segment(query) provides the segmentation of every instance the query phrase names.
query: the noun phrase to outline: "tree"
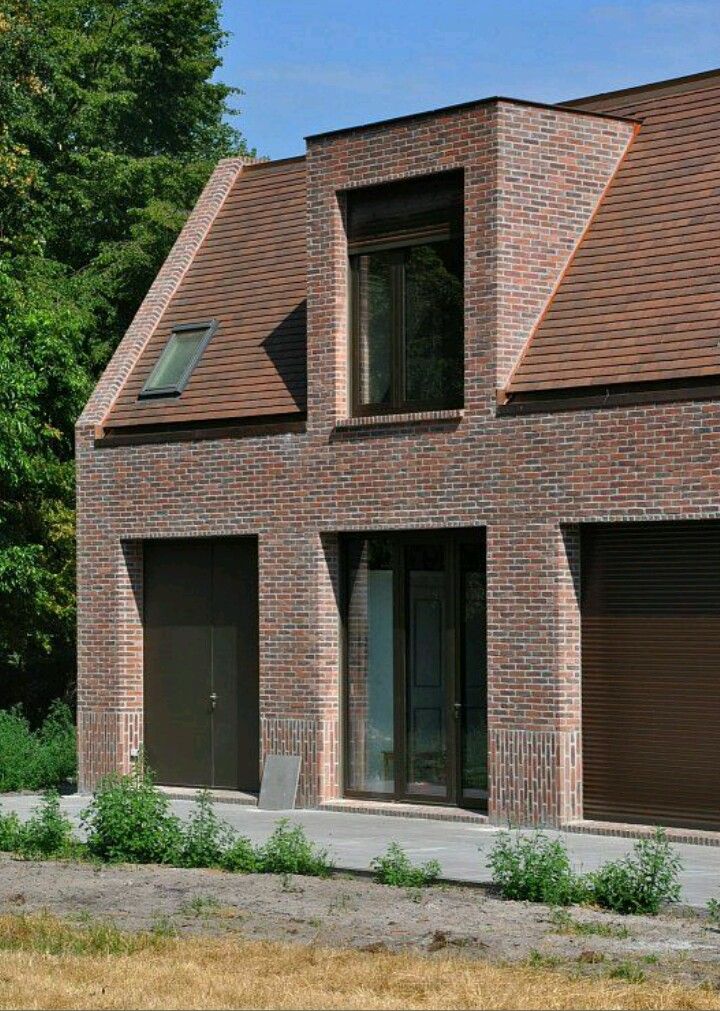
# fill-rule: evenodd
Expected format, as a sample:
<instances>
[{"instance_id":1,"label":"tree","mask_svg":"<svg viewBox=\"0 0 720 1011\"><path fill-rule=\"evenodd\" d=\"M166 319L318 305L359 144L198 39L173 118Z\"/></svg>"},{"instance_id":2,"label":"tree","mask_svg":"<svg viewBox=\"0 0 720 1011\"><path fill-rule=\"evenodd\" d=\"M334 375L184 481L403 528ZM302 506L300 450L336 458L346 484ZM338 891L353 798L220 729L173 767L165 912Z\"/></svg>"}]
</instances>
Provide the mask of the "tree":
<instances>
[{"instance_id":1,"label":"tree","mask_svg":"<svg viewBox=\"0 0 720 1011\"><path fill-rule=\"evenodd\" d=\"M0 0L0 705L22 699L36 713L74 681L73 424L89 392L137 308L217 159L231 154L250 154L241 135L228 122L229 102L237 90L214 80L225 38L219 22L219 0Z\"/></svg>"}]
</instances>

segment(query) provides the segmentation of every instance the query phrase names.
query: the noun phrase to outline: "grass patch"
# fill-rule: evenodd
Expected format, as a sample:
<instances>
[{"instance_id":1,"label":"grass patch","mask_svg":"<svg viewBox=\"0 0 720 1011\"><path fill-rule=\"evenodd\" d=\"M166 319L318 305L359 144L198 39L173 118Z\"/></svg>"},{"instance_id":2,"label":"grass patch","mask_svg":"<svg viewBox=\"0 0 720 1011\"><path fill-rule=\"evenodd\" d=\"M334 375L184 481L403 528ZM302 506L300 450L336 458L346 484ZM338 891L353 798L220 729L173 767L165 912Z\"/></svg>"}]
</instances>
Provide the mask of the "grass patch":
<instances>
[{"instance_id":1,"label":"grass patch","mask_svg":"<svg viewBox=\"0 0 720 1011\"><path fill-rule=\"evenodd\" d=\"M626 926L596 921L581 921L576 919L565 909L552 910L550 921L553 926L553 933L572 936L597 936L605 938L623 940L631 937L631 932Z\"/></svg>"},{"instance_id":2,"label":"grass patch","mask_svg":"<svg viewBox=\"0 0 720 1011\"><path fill-rule=\"evenodd\" d=\"M141 934L125 934L108 925L84 930L67 926L48 917L13 917L0 917L0 948L4 948L1 1007L185 1008L192 1009L239 1007L290 1009L429 1009L441 1008L548 1009L678 1009L720 1011L720 995L712 989L639 980L636 973L615 965L615 975L587 978L559 970L540 958L535 965L504 966L440 956L429 958L408 953L364 952L244 941L236 938L172 938Z\"/></svg>"},{"instance_id":3,"label":"grass patch","mask_svg":"<svg viewBox=\"0 0 720 1011\"><path fill-rule=\"evenodd\" d=\"M611 979L620 980L633 984L637 984L644 983L647 978L645 971L636 963L628 961L620 962L610 970L608 974Z\"/></svg>"},{"instance_id":4,"label":"grass patch","mask_svg":"<svg viewBox=\"0 0 720 1011\"><path fill-rule=\"evenodd\" d=\"M74 927L48 915L15 915L0 917L0 950L7 952L18 951L57 956L63 955L88 956L129 955L157 948L157 938L149 933L126 933L109 922L90 923L85 927Z\"/></svg>"},{"instance_id":5,"label":"grass patch","mask_svg":"<svg viewBox=\"0 0 720 1011\"><path fill-rule=\"evenodd\" d=\"M76 733L72 712L66 704L57 699L52 705L45 720L37 730L32 730L20 706L7 710L0 710L0 793L24 790L43 790L58 787L76 778Z\"/></svg>"},{"instance_id":6,"label":"grass patch","mask_svg":"<svg viewBox=\"0 0 720 1011\"><path fill-rule=\"evenodd\" d=\"M213 896L197 896L183 904L180 908L181 914L188 916L192 915L199 918L204 918L213 916L218 914L222 907L218 899Z\"/></svg>"}]
</instances>

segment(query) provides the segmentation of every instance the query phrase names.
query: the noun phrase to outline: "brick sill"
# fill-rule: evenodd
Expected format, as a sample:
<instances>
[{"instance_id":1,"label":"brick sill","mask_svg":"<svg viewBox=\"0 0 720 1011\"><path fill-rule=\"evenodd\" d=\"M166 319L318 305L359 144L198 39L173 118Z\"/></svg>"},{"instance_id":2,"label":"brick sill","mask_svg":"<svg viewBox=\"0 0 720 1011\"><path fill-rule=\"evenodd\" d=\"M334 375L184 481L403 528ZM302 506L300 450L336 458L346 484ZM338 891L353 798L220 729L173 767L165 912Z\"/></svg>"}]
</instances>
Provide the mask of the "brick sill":
<instances>
[{"instance_id":1,"label":"brick sill","mask_svg":"<svg viewBox=\"0 0 720 1011\"><path fill-rule=\"evenodd\" d=\"M589 819L569 822L561 825L561 830L570 833L637 839L647 838L653 835L656 827L651 825L598 821ZM720 847L720 831L673 827L666 827L665 831L670 842L715 847Z\"/></svg>"},{"instance_id":2,"label":"brick sill","mask_svg":"<svg viewBox=\"0 0 720 1011\"><path fill-rule=\"evenodd\" d=\"M339 798L321 803L320 810L345 813L378 815L392 817L470 823L491 828L487 817L484 813L462 808L437 805L428 805L401 802L377 801L349 798Z\"/></svg>"},{"instance_id":3,"label":"brick sill","mask_svg":"<svg viewBox=\"0 0 720 1011\"><path fill-rule=\"evenodd\" d=\"M443 410L402 413L355 416L342 419L336 422L335 431L347 431L356 429L417 424L450 423L459 423L464 417L464 409L453 409L451 410Z\"/></svg>"}]
</instances>

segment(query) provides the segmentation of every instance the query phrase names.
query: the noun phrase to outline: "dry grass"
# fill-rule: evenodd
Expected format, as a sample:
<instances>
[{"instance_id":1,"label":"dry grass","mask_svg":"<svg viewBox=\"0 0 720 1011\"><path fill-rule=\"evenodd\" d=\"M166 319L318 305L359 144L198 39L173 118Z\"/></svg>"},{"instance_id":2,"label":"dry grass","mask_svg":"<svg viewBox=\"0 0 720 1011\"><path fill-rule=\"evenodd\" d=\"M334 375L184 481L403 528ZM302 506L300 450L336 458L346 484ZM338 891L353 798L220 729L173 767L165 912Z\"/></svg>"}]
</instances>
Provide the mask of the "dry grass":
<instances>
[{"instance_id":1,"label":"dry grass","mask_svg":"<svg viewBox=\"0 0 720 1011\"><path fill-rule=\"evenodd\" d=\"M73 929L47 917L0 917L0 1008L252 1008L443 1009L447 1008L538 1009L720 1009L720 995L714 991L659 984L629 984L604 978L581 980L555 970L503 967L448 958L358 952L223 939L175 939L150 935L123 935L111 928Z\"/></svg>"}]
</instances>

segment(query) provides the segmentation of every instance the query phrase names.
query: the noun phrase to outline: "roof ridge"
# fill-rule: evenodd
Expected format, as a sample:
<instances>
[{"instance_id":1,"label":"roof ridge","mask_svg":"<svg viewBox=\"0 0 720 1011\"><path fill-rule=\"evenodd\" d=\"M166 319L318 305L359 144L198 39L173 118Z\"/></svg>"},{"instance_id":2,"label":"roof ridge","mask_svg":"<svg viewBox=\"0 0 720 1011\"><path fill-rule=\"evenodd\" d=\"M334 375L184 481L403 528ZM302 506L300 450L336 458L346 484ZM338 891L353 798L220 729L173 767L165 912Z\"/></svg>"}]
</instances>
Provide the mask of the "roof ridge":
<instances>
[{"instance_id":1,"label":"roof ridge","mask_svg":"<svg viewBox=\"0 0 720 1011\"><path fill-rule=\"evenodd\" d=\"M720 78L720 67L708 70L686 75L649 82L643 84L602 92L567 100L557 103L561 107L573 107L590 102L599 101L650 90L661 90L683 84L690 84L715 78Z\"/></svg>"}]
</instances>

